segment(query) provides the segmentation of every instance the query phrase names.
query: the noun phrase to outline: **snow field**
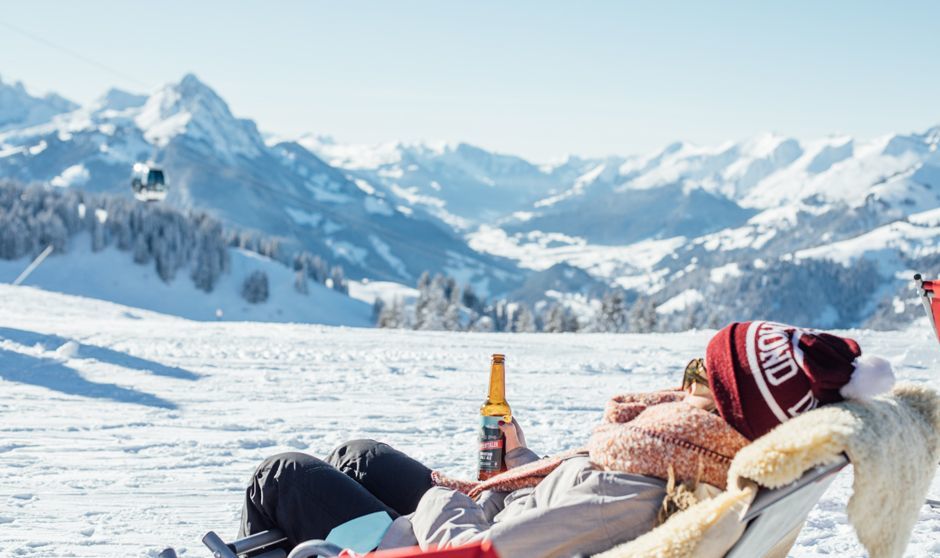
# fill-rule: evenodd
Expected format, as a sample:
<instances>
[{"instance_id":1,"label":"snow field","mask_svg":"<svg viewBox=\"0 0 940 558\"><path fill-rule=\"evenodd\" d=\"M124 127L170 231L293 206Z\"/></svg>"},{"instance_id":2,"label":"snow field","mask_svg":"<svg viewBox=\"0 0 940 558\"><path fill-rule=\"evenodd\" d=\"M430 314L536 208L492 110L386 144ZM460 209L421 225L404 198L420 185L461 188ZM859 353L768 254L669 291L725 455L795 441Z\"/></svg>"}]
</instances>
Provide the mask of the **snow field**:
<instances>
[{"instance_id":1,"label":"snow field","mask_svg":"<svg viewBox=\"0 0 940 558\"><path fill-rule=\"evenodd\" d=\"M490 353L507 353L507 395L533 449L548 454L584 443L610 394L675 386L686 360L700 354L712 332L638 335L481 334L338 328L324 326L237 322L195 322L101 301L0 284L0 519L0 556L35 557L63 556L96 557L154 556L165 545L174 545L182 556L209 556L198 540L210 529L231 537L237 528L242 492L254 466L267 455L283 451L304 451L321 456L347 438L370 437L386 441L434 467L469 479L474 473L476 414L485 395ZM844 507L851 490L851 472L843 473L815 508L794 549L793 556L864 556L845 517ZM940 349L924 323L906 332L851 332L866 350L890 358L903 380L936 383ZM907 556L940 556L940 512L924 507ZM940 477L933 482L932 493L940 496Z\"/></svg>"},{"instance_id":2,"label":"snow field","mask_svg":"<svg viewBox=\"0 0 940 558\"><path fill-rule=\"evenodd\" d=\"M61 254L55 253L30 275L24 284L64 293L110 300L118 303L197 320L243 320L281 322L313 322L334 325L350 325L366 327L372 324L370 301L366 303L346 296L311 280L307 281L308 294L299 294L294 287L295 272L279 262L246 250L229 248L230 270L219 277L218 282L210 294L198 289L189 276L189 269L181 269L170 282L163 282L154 271L154 262L143 265L134 263L131 252L125 252L111 246L99 252L92 252L89 235L82 233L72 238L68 252ZM269 279L269 298L265 303L249 304L241 295L243 280L256 269L265 272ZM17 260L0 260L0 283L11 283L29 264L31 257Z\"/></svg>"}]
</instances>

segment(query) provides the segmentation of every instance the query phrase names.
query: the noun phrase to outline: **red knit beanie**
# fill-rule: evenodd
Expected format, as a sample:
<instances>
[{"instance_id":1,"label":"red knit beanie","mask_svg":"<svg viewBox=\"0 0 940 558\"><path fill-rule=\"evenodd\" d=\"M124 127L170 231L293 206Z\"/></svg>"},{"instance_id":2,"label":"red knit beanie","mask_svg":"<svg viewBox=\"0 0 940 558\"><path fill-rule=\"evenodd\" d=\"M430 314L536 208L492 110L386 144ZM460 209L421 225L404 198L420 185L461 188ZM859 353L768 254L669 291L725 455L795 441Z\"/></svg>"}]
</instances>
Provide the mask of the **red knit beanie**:
<instances>
[{"instance_id":1,"label":"red knit beanie","mask_svg":"<svg viewBox=\"0 0 940 558\"><path fill-rule=\"evenodd\" d=\"M709 343L706 354L706 365L709 383L722 417L748 439L756 439L786 420L820 405L850 399L863 399L889 390L893 386L894 376L890 363L878 357L863 356L858 344L854 340L812 330L769 322L755 321L730 324L715 335Z\"/></svg>"}]
</instances>

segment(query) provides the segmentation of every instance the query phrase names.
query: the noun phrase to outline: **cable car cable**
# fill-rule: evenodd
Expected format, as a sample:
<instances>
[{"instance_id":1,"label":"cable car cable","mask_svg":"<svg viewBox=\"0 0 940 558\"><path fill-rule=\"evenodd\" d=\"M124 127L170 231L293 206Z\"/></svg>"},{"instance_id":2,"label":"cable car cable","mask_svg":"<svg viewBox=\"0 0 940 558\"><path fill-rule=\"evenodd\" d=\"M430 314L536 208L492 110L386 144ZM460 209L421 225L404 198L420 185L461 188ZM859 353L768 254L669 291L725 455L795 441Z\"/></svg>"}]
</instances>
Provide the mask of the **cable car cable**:
<instances>
[{"instance_id":1,"label":"cable car cable","mask_svg":"<svg viewBox=\"0 0 940 558\"><path fill-rule=\"evenodd\" d=\"M0 25L36 42L53 49L67 54L90 65L149 90L153 87L122 71L116 69L85 56L69 48L59 45L41 37L31 32L4 21L0 20Z\"/></svg>"},{"instance_id":2,"label":"cable car cable","mask_svg":"<svg viewBox=\"0 0 940 558\"><path fill-rule=\"evenodd\" d=\"M114 75L122 78L148 89L152 88L136 78L68 48L55 43L31 32L4 21L0 20L1 25L23 36L53 49L58 50ZM399 240L407 244L411 250L431 256L446 258L450 255L443 251L428 247L419 247L412 244L414 239L399 235L389 231L380 229L373 223L345 215L343 220L359 224L376 232L380 232L385 236ZM279 195L293 199L303 206L316 207L310 201L285 191L278 191L255 179L242 177L242 180L246 180L257 187ZM316 209L323 213L336 216L340 214L324 205ZM160 148L154 144L152 154ZM206 168L214 165L202 163ZM157 157L151 157L154 161ZM222 168L215 166L217 170Z\"/></svg>"},{"instance_id":3,"label":"cable car cable","mask_svg":"<svg viewBox=\"0 0 940 558\"><path fill-rule=\"evenodd\" d=\"M50 41L36 34L4 21L0 20L0 25L36 42L53 49L60 51L111 74L134 83L148 90L153 88L142 81L124 72L111 67L79 53L73 50ZM423 246L413 245L414 239L406 237L385 229L380 229L373 223L347 215L343 215L342 220L363 226L390 238L394 238L408 245L410 250L430 256L448 258L449 254L445 251ZM254 178L240 178L256 187L284 197L292 199L302 206L313 208L317 211L329 215L338 216L339 212L325 206L316 207L315 203L289 192L276 190ZM224 170L221 167L203 162L202 166ZM289 226L294 230L298 225L291 220ZM398 282L400 279L386 275L389 279ZM160 148L154 144L152 154Z\"/></svg>"}]
</instances>

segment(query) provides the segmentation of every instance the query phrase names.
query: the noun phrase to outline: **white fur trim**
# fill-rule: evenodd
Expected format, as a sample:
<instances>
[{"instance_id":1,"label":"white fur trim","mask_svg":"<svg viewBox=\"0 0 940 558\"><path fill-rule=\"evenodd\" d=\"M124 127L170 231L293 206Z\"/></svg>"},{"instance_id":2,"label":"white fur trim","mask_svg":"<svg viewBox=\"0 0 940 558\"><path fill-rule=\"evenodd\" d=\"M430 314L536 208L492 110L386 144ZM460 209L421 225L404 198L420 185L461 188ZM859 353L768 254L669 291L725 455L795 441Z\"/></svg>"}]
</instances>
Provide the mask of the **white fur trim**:
<instances>
[{"instance_id":1,"label":"white fur trim","mask_svg":"<svg viewBox=\"0 0 940 558\"><path fill-rule=\"evenodd\" d=\"M840 389L840 394L847 399L867 399L888 391L894 386L895 378L891 363L887 360L876 356L862 355L853 362L855 368L848 383Z\"/></svg>"}]
</instances>

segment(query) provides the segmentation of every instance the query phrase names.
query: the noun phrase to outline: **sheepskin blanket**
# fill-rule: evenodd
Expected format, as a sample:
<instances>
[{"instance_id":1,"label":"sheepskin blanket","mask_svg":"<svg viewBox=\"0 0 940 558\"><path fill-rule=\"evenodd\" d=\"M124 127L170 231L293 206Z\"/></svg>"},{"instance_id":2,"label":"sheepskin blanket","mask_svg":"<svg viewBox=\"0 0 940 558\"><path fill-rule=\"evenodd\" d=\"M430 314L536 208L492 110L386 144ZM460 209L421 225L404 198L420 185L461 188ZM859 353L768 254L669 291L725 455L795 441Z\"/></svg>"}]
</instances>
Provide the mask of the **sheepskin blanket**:
<instances>
[{"instance_id":1,"label":"sheepskin blanket","mask_svg":"<svg viewBox=\"0 0 940 558\"><path fill-rule=\"evenodd\" d=\"M848 401L819 408L790 420L741 450L729 469L728 490L712 499L703 501L675 515L654 530L635 540L598 555L604 558L649 557L723 556L743 533L745 526L739 519L754 497L757 485L776 488L794 481L812 467L834 463L842 452L848 456L854 467L853 493L847 507L848 516L861 542L872 558L892 558L902 556L940 459L940 395L928 388L911 385L899 385L889 394L866 401Z\"/></svg>"}]
</instances>

